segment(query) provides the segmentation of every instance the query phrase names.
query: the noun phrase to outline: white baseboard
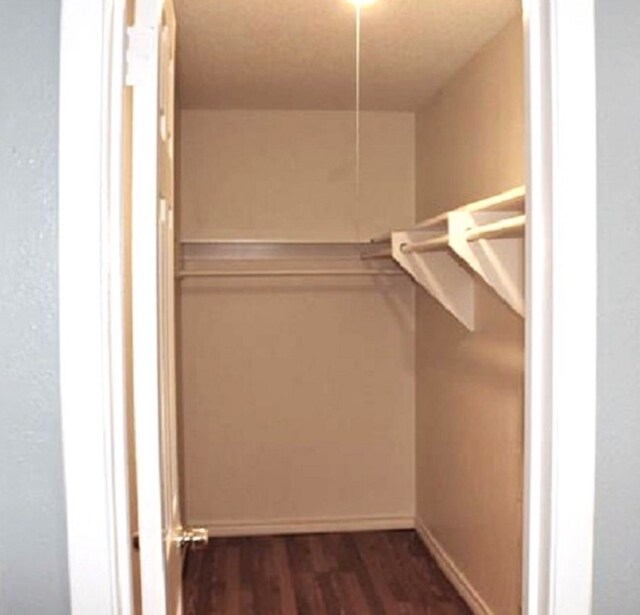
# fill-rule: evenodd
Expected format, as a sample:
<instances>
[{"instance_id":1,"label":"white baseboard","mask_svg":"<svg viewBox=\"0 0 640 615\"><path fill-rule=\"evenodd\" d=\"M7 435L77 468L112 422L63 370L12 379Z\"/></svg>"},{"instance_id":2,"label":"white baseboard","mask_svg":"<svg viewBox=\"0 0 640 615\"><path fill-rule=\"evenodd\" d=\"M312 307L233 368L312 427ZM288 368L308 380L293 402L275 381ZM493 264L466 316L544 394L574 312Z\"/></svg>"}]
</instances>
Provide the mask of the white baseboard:
<instances>
[{"instance_id":1,"label":"white baseboard","mask_svg":"<svg viewBox=\"0 0 640 615\"><path fill-rule=\"evenodd\" d=\"M427 528L419 519L415 519L415 528L418 534L442 571L464 600L475 615L493 615L492 611L462 572L456 565L444 549Z\"/></svg>"},{"instance_id":2,"label":"white baseboard","mask_svg":"<svg viewBox=\"0 0 640 615\"><path fill-rule=\"evenodd\" d=\"M279 519L264 521L247 521L237 522L227 521L219 522L195 521L188 524L195 527L202 527L207 529L211 537L249 536L287 534L346 532L404 529L414 529L414 516L392 516L390 517L361 517L298 519L293 520Z\"/></svg>"}]
</instances>

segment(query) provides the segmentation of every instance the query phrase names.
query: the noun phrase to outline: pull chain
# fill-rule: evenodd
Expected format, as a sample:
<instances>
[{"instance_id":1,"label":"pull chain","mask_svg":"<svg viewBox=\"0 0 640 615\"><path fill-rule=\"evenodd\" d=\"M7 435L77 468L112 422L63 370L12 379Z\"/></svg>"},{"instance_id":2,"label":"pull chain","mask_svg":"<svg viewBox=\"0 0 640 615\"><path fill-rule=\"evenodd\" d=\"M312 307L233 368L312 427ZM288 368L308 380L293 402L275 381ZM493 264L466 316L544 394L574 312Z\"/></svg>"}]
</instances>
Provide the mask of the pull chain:
<instances>
[{"instance_id":1,"label":"pull chain","mask_svg":"<svg viewBox=\"0 0 640 615\"><path fill-rule=\"evenodd\" d=\"M356 166L355 170L356 190L355 215L355 228L358 239L360 239L360 147L360 86L361 43L361 6L357 2L355 7L356 21L356 71L355 114L355 159Z\"/></svg>"},{"instance_id":2,"label":"pull chain","mask_svg":"<svg viewBox=\"0 0 640 615\"><path fill-rule=\"evenodd\" d=\"M361 7L358 3L356 6L356 193L359 199L360 189L360 63L361 41Z\"/></svg>"}]
</instances>

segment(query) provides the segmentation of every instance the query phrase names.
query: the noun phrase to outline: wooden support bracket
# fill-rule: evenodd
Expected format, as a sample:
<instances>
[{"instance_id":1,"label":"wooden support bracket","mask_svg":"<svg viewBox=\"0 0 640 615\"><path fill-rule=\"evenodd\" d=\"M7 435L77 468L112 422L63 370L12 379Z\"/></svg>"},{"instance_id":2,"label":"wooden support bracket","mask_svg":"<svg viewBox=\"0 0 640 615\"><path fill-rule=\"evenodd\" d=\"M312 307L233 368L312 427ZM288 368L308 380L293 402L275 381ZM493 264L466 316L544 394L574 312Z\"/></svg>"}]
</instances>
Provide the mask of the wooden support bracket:
<instances>
[{"instance_id":1,"label":"wooden support bracket","mask_svg":"<svg viewBox=\"0 0 640 615\"><path fill-rule=\"evenodd\" d=\"M523 225L520 225L520 237L517 228L513 228L511 221L524 223L523 216L505 218L505 213L485 213L453 212L448 215L449 237L449 245L453 252L491 288L495 291L502 300L520 316L524 316L525 307L524 294L524 238L522 237ZM486 233L481 231L486 225Z\"/></svg>"},{"instance_id":2,"label":"wooden support bracket","mask_svg":"<svg viewBox=\"0 0 640 615\"><path fill-rule=\"evenodd\" d=\"M419 241L425 241L438 236L432 231L416 230L414 231L402 231L392 233L392 253L395 260L423 287L469 330L473 331L475 326L474 281L472 275L457 260L446 245L442 251L416 252L407 253L403 247Z\"/></svg>"}]
</instances>

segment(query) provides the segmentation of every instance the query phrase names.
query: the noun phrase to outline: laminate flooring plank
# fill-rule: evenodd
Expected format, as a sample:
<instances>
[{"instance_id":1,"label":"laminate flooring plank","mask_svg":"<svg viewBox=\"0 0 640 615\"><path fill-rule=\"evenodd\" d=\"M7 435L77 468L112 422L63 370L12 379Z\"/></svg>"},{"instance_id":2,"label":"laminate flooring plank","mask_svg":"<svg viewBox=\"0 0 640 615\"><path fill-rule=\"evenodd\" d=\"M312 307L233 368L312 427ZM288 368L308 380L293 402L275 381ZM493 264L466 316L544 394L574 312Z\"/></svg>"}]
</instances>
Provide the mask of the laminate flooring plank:
<instances>
[{"instance_id":1,"label":"laminate flooring plank","mask_svg":"<svg viewBox=\"0 0 640 615\"><path fill-rule=\"evenodd\" d=\"M396 573L391 564L381 551L381 537L375 538L371 532L362 532L354 536L354 541L370 577L374 591L380 602L384 613L393 613L401 598L401 594L396 577Z\"/></svg>"},{"instance_id":2,"label":"laminate flooring plank","mask_svg":"<svg viewBox=\"0 0 640 615\"><path fill-rule=\"evenodd\" d=\"M364 593L363 588L357 575L355 572L341 572L340 575L341 582L347 597L347 605L346 612L350 614L355 613L366 615L373 615L375 611L371 607Z\"/></svg>"},{"instance_id":3,"label":"laminate flooring plank","mask_svg":"<svg viewBox=\"0 0 640 615\"><path fill-rule=\"evenodd\" d=\"M295 594L293 579L286 546L286 540L283 536L274 537L274 556L280 590L281 608L282 615L297 615L296 599Z\"/></svg>"},{"instance_id":4,"label":"laminate flooring plank","mask_svg":"<svg viewBox=\"0 0 640 615\"><path fill-rule=\"evenodd\" d=\"M294 572L313 572L313 564L308 543L305 539L305 536L297 535L287 536L286 539L287 549L291 567Z\"/></svg>"},{"instance_id":5,"label":"laminate flooring plank","mask_svg":"<svg viewBox=\"0 0 640 615\"><path fill-rule=\"evenodd\" d=\"M203 550L199 550L188 554L185 562L184 573L184 609L185 615L197 615L197 610L200 588L206 585L206 581L202 578L202 569L205 557Z\"/></svg>"},{"instance_id":6,"label":"laminate flooring plank","mask_svg":"<svg viewBox=\"0 0 640 615\"><path fill-rule=\"evenodd\" d=\"M435 615L449 615L457 613L470 613L468 607L437 565L424 546L417 534L413 533L407 537L406 560L416 572L415 578L427 581L429 586L430 602L430 614Z\"/></svg>"},{"instance_id":7,"label":"laminate flooring plank","mask_svg":"<svg viewBox=\"0 0 640 615\"><path fill-rule=\"evenodd\" d=\"M319 573L326 573L335 569L335 564L331 555L331 549L326 548L326 540L319 534L305 536L309 551L312 565L314 572Z\"/></svg>"},{"instance_id":8,"label":"laminate flooring plank","mask_svg":"<svg viewBox=\"0 0 640 615\"><path fill-rule=\"evenodd\" d=\"M433 601L433 585L429 576L421 576L411 560L407 535L403 532L388 532L384 538L384 555L392 564L395 572L394 577L400 592L402 602L412 605L414 610L428 611Z\"/></svg>"},{"instance_id":9,"label":"laminate flooring plank","mask_svg":"<svg viewBox=\"0 0 640 615\"><path fill-rule=\"evenodd\" d=\"M227 546L227 552L224 564L224 590L223 599L219 602L223 605L222 610L226 615L241 615L241 606L242 588L240 578L240 547L236 544L231 544Z\"/></svg>"},{"instance_id":10,"label":"laminate flooring plank","mask_svg":"<svg viewBox=\"0 0 640 615\"><path fill-rule=\"evenodd\" d=\"M315 574L308 572L302 572L294 576L296 592L296 598L299 615L334 615L325 608L324 599Z\"/></svg>"},{"instance_id":11,"label":"laminate flooring plank","mask_svg":"<svg viewBox=\"0 0 640 615\"><path fill-rule=\"evenodd\" d=\"M355 542L357 534L345 534L339 535L342 552L342 561L345 566L356 578L369 609L369 613L373 615L385 615L385 611L383 605L378 596L372 579L365 563L359 551Z\"/></svg>"}]
</instances>

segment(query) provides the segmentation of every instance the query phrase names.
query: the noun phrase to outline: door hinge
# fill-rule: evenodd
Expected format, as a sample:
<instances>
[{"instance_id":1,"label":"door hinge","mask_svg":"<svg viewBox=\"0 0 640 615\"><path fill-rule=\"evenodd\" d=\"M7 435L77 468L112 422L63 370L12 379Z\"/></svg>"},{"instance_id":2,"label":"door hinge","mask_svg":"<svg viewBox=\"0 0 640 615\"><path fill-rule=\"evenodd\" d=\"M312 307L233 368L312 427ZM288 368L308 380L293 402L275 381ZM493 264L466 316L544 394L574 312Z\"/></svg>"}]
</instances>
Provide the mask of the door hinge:
<instances>
[{"instance_id":1,"label":"door hinge","mask_svg":"<svg viewBox=\"0 0 640 615\"><path fill-rule=\"evenodd\" d=\"M134 86L139 84L145 80L148 76L155 47L154 42L156 35L156 28L152 27L145 27L133 26L127 28L126 55L126 61L125 84L129 86Z\"/></svg>"},{"instance_id":2,"label":"door hinge","mask_svg":"<svg viewBox=\"0 0 640 615\"><path fill-rule=\"evenodd\" d=\"M209 534L205 528L185 528L175 536L175 540L179 548L201 547L208 544Z\"/></svg>"}]
</instances>

